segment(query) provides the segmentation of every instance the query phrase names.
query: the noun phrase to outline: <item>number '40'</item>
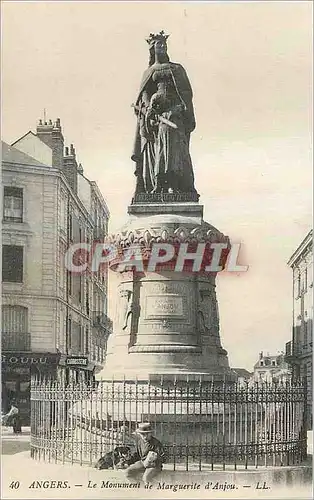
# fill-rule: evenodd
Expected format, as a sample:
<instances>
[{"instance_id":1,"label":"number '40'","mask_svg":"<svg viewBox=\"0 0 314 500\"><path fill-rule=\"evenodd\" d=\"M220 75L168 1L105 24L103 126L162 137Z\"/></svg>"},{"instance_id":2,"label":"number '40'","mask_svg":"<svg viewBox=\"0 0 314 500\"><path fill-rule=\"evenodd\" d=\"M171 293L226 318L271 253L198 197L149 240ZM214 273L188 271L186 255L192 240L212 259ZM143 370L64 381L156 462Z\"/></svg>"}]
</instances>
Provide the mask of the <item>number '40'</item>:
<instances>
[{"instance_id":1,"label":"number '40'","mask_svg":"<svg viewBox=\"0 0 314 500\"><path fill-rule=\"evenodd\" d=\"M9 487L12 489L18 489L20 485L20 482L18 481L13 481L11 482Z\"/></svg>"}]
</instances>

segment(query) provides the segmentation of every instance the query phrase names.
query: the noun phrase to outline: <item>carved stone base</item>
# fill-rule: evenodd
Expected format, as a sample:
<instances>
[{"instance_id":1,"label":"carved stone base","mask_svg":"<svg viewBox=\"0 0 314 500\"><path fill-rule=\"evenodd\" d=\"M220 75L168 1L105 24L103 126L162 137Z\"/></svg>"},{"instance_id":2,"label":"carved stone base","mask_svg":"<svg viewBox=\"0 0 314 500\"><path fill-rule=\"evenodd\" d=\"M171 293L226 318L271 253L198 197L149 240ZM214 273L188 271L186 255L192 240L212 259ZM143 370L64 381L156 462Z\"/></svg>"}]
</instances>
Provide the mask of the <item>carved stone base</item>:
<instances>
[{"instance_id":1,"label":"carved stone base","mask_svg":"<svg viewBox=\"0 0 314 500\"><path fill-rule=\"evenodd\" d=\"M131 379L136 377L149 378L161 375L169 376L186 375L217 376L221 378L231 374L226 350L222 349L219 332L219 317L215 286L215 274L184 272L163 269L156 272L124 272L120 274L120 284L118 288L117 316L113 334L108 345L107 361L104 370L99 374L99 378L118 377ZM207 238L209 233L220 237L224 237L216 228L203 221L203 206L194 203L165 204L161 211L159 205L134 205L129 208L130 219L116 237L116 241L125 246L136 239L140 241L143 235L149 233L151 239L158 241L161 235L173 235L180 234L183 242L188 240L189 235L201 234L200 238Z\"/></svg>"}]
</instances>

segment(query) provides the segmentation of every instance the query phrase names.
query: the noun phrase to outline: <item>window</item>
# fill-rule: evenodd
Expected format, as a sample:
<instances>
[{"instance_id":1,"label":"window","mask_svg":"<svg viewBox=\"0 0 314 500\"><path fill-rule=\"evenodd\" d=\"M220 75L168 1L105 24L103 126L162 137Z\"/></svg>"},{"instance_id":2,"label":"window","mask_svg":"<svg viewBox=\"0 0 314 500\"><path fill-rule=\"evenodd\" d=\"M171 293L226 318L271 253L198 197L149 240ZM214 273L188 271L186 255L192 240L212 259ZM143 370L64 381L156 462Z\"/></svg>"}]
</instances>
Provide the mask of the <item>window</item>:
<instances>
[{"instance_id":1,"label":"window","mask_svg":"<svg viewBox=\"0 0 314 500\"><path fill-rule=\"evenodd\" d=\"M66 333L67 339L67 346L70 350L71 349L72 343L72 322L71 318L68 318L67 321L67 329Z\"/></svg>"},{"instance_id":2,"label":"window","mask_svg":"<svg viewBox=\"0 0 314 500\"><path fill-rule=\"evenodd\" d=\"M310 262L307 269L308 285L309 287L313 287L313 264L314 263Z\"/></svg>"},{"instance_id":3,"label":"window","mask_svg":"<svg viewBox=\"0 0 314 500\"><path fill-rule=\"evenodd\" d=\"M260 366L263 366L264 364L264 362L262 361L260 361Z\"/></svg>"},{"instance_id":4,"label":"window","mask_svg":"<svg viewBox=\"0 0 314 500\"><path fill-rule=\"evenodd\" d=\"M301 366L300 370L300 374L301 378L307 377L306 376L307 368L307 364L305 363L304 362Z\"/></svg>"},{"instance_id":5,"label":"window","mask_svg":"<svg viewBox=\"0 0 314 500\"><path fill-rule=\"evenodd\" d=\"M294 298L298 299L300 297L301 291L301 274L299 269L296 270L296 275L294 283Z\"/></svg>"},{"instance_id":6,"label":"window","mask_svg":"<svg viewBox=\"0 0 314 500\"><path fill-rule=\"evenodd\" d=\"M274 359L272 362L272 366L276 366L276 362Z\"/></svg>"},{"instance_id":7,"label":"window","mask_svg":"<svg viewBox=\"0 0 314 500\"><path fill-rule=\"evenodd\" d=\"M60 226L61 230L66 231L66 199L64 195L62 194L61 193L60 210Z\"/></svg>"},{"instance_id":8,"label":"window","mask_svg":"<svg viewBox=\"0 0 314 500\"><path fill-rule=\"evenodd\" d=\"M28 332L28 310L26 307L20 306L2 305L2 332L19 333L23 333Z\"/></svg>"},{"instance_id":9,"label":"window","mask_svg":"<svg viewBox=\"0 0 314 500\"><path fill-rule=\"evenodd\" d=\"M86 282L86 313L88 316L90 312L89 295L89 283L87 279Z\"/></svg>"},{"instance_id":10,"label":"window","mask_svg":"<svg viewBox=\"0 0 314 500\"><path fill-rule=\"evenodd\" d=\"M85 353L88 354L89 352L89 332L88 327L86 327L85 336Z\"/></svg>"},{"instance_id":11,"label":"window","mask_svg":"<svg viewBox=\"0 0 314 500\"><path fill-rule=\"evenodd\" d=\"M74 214L72 217L72 236L71 238L74 243L76 243L80 242L81 235L80 226L80 222L77 216Z\"/></svg>"},{"instance_id":12,"label":"window","mask_svg":"<svg viewBox=\"0 0 314 500\"><path fill-rule=\"evenodd\" d=\"M4 305L2 307L2 349L15 350L30 350L31 344L31 340L28 331L28 309L22 306Z\"/></svg>"},{"instance_id":13,"label":"window","mask_svg":"<svg viewBox=\"0 0 314 500\"><path fill-rule=\"evenodd\" d=\"M82 303L83 295L83 280L81 275L79 275L78 278L78 299L79 303Z\"/></svg>"},{"instance_id":14,"label":"window","mask_svg":"<svg viewBox=\"0 0 314 500\"><path fill-rule=\"evenodd\" d=\"M73 219L72 214L69 214L68 217L68 239L71 240L73 239Z\"/></svg>"},{"instance_id":15,"label":"window","mask_svg":"<svg viewBox=\"0 0 314 500\"><path fill-rule=\"evenodd\" d=\"M5 186L4 189L4 221L17 222L23 222L23 192L22 188L20 188Z\"/></svg>"},{"instance_id":16,"label":"window","mask_svg":"<svg viewBox=\"0 0 314 500\"><path fill-rule=\"evenodd\" d=\"M310 323L306 322L304 324L304 337L303 344L304 348L306 348L308 343L308 328L309 324Z\"/></svg>"},{"instance_id":17,"label":"window","mask_svg":"<svg viewBox=\"0 0 314 500\"><path fill-rule=\"evenodd\" d=\"M299 294L307 291L307 269L305 269L300 276L300 287Z\"/></svg>"},{"instance_id":18,"label":"window","mask_svg":"<svg viewBox=\"0 0 314 500\"><path fill-rule=\"evenodd\" d=\"M66 278L65 259L65 249L61 244L60 249L59 257L60 261L60 271L59 282L60 288L62 292L62 297L64 293L64 291Z\"/></svg>"},{"instance_id":19,"label":"window","mask_svg":"<svg viewBox=\"0 0 314 500\"><path fill-rule=\"evenodd\" d=\"M81 325L80 324L79 331L79 351L82 353L84 353L84 327Z\"/></svg>"},{"instance_id":20,"label":"window","mask_svg":"<svg viewBox=\"0 0 314 500\"><path fill-rule=\"evenodd\" d=\"M70 296L72 293L72 275L71 271L67 271L67 291Z\"/></svg>"},{"instance_id":21,"label":"window","mask_svg":"<svg viewBox=\"0 0 314 500\"><path fill-rule=\"evenodd\" d=\"M23 283L23 246L3 245L2 250L2 282L12 282Z\"/></svg>"}]
</instances>

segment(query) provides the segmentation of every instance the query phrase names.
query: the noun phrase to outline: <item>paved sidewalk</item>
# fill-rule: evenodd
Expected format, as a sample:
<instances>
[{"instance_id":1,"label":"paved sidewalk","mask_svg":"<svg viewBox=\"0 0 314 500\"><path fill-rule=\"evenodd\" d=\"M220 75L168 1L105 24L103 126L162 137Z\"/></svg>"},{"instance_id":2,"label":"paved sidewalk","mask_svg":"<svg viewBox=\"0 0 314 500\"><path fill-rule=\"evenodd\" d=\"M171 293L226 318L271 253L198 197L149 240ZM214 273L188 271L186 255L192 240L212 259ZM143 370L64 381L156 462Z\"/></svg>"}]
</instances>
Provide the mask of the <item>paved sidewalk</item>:
<instances>
[{"instance_id":1,"label":"paved sidewalk","mask_svg":"<svg viewBox=\"0 0 314 500\"><path fill-rule=\"evenodd\" d=\"M13 451L2 455L2 484L1 499L39 499L45 498L54 499L93 499L102 498L110 500L127 498L136 500L160 498L165 499L175 498L234 499L239 498L243 499L260 498L267 500L272 499L311 499L311 486L291 483L289 487L264 490L256 489L256 476L253 474L245 477L252 483L251 487L243 488L243 476L240 472L236 474L229 471L209 471L200 473L194 472L178 472L170 474L166 469L160 478L160 483L167 486L159 489L155 486L150 491L142 486L129 488L126 480L124 471L103 470L99 471L87 466L39 462L30 458L29 445L30 438L29 429L21 435L15 435L9 430L2 435L2 447L7 446L13 447ZM219 490L205 489L204 483L215 485L217 481L223 489L224 484L234 484L236 489ZM309 435L309 452L313 448L312 431ZM186 485L188 489L183 491L178 489L178 485ZM27 450L21 451L17 446L28 446ZM200 489L193 489L199 482L203 482Z\"/></svg>"},{"instance_id":2,"label":"paved sidewalk","mask_svg":"<svg viewBox=\"0 0 314 500\"><path fill-rule=\"evenodd\" d=\"M1 438L4 439L18 438L18 439L22 438L26 438L30 439L30 427L22 427L22 432L18 434L14 433L11 426L10 427L6 426L1 426Z\"/></svg>"},{"instance_id":3,"label":"paved sidewalk","mask_svg":"<svg viewBox=\"0 0 314 500\"><path fill-rule=\"evenodd\" d=\"M213 499L261 498L266 500L283 499L311 499L311 485L298 486L293 484L287 488L256 489L256 475L247 475L217 471L212 471L200 473L186 472L178 472L169 474L164 471L152 489L146 489L137 482L131 489L125 477L125 471L105 470L100 471L89 467L82 467L78 465L48 463L38 462L31 459L28 451L2 457L2 499L39 499L45 498L54 499L92 499L103 498L108 500L130 498L135 500L160 498L165 499L175 498ZM223 489L224 484L234 485L234 489L219 490L212 487L217 483ZM242 483L245 476L247 483L252 483L250 487L244 488ZM210 488L205 488L205 484L211 484ZM179 489L179 485L184 486L185 490ZM260 482L261 487L264 482Z\"/></svg>"}]
</instances>

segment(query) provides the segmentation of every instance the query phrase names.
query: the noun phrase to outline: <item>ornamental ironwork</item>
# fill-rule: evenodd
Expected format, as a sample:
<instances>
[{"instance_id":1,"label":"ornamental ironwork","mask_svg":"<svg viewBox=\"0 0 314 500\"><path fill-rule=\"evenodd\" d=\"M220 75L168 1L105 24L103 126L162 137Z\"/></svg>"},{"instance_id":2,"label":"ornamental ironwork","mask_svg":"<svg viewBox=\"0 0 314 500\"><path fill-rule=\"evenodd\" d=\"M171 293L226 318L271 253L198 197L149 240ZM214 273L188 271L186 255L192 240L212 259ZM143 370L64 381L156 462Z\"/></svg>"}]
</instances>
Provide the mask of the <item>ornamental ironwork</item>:
<instances>
[{"instance_id":1,"label":"ornamental ironwork","mask_svg":"<svg viewBox=\"0 0 314 500\"><path fill-rule=\"evenodd\" d=\"M31 453L33 458L46 461L75 463L93 465L98 458L118 445L134 446L133 434L139 421L150 421L157 438L161 440L166 450L167 461L166 466L172 469L181 468L188 470L193 467L214 469L224 467L244 468L299 464L306 458L306 404L307 390L304 383L293 381L274 383L233 384L206 380L165 380L161 378L153 381L104 380L88 385L82 383L65 386L61 383L48 380L33 379L31 386Z\"/></svg>"}]
</instances>

